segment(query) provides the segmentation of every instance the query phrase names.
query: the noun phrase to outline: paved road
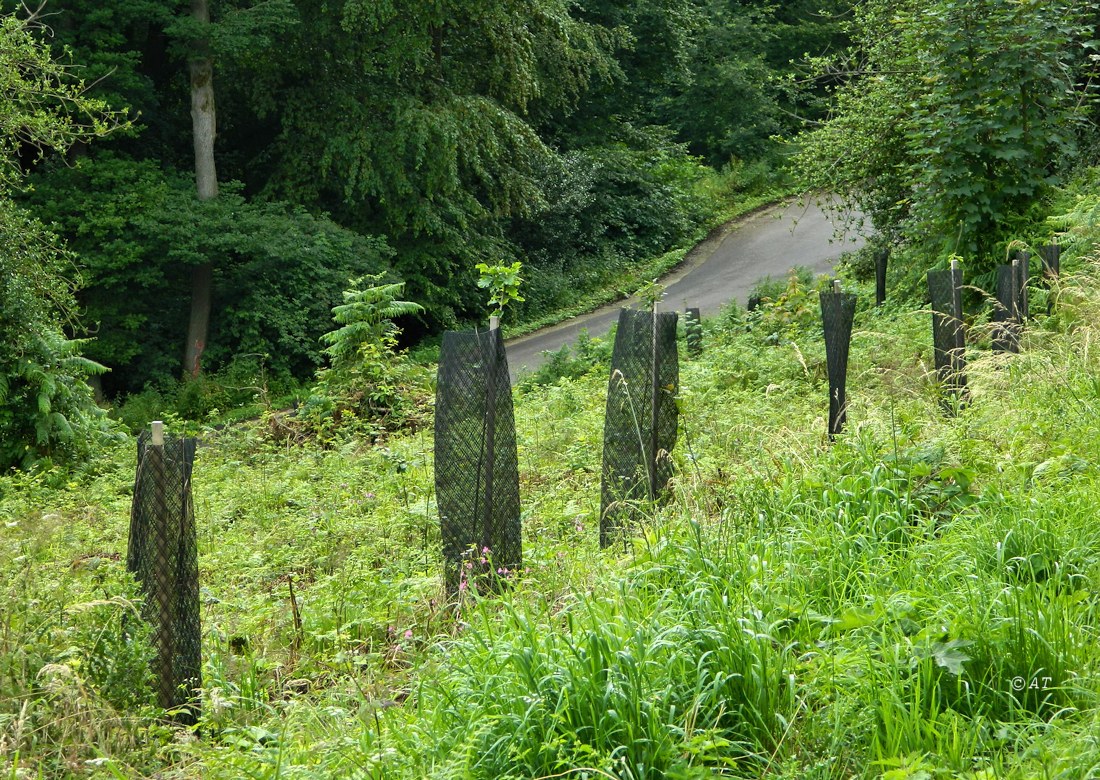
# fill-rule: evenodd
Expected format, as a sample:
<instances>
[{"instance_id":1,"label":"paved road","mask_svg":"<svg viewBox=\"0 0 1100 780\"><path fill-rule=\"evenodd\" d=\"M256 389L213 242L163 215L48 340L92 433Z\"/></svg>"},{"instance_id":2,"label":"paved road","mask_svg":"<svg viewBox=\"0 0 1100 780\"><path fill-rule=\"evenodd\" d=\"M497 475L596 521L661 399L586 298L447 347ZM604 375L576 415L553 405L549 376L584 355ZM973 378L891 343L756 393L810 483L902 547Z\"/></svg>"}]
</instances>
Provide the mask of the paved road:
<instances>
[{"instance_id":1,"label":"paved road","mask_svg":"<svg viewBox=\"0 0 1100 780\"><path fill-rule=\"evenodd\" d=\"M703 316L712 315L733 298L744 304L752 287L763 277L784 277L791 267L799 265L810 267L815 273L828 273L842 253L862 246L863 237L857 234L846 235L842 241L834 238L834 222L815 205L791 203L774 206L728 224L690 252L684 263L660 281L667 286L663 308L682 310L685 306L700 307ZM544 351L557 351L565 344L574 343L580 331L586 328L591 336L605 335L617 319L619 308L634 301L621 301L506 343L510 369L514 377L524 368L535 369L545 361Z\"/></svg>"}]
</instances>

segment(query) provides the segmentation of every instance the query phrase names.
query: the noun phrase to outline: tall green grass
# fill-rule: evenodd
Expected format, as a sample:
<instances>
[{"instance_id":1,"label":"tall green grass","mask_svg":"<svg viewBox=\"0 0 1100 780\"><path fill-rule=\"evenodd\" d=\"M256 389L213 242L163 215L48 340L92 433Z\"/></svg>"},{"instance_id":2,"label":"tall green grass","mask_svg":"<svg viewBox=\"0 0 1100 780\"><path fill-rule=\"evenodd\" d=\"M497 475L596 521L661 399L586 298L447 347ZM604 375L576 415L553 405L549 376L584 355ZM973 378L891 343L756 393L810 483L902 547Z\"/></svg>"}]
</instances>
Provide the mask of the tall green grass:
<instances>
[{"instance_id":1,"label":"tall green grass","mask_svg":"<svg viewBox=\"0 0 1100 780\"><path fill-rule=\"evenodd\" d=\"M971 355L971 403L954 418L943 415L933 380L928 312L900 307L858 312L851 359L849 429L833 444L825 434L824 350L803 289L758 314L732 311L705 324L706 354L681 367L682 432L669 502L644 508L645 521L626 545L601 552L596 543L601 418L607 374L597 355L569 378L528 387L516 397L524 526L524 568L501 594L448 603L442 590L429 432L390 438L382 448L337 435L322 445L288 442L260 424L207 433L194 470L203 604L205 688L201 731L181 732L150 706L143 674L149 645L130 620L137 593L122 564L134 452L128 445L85 473L2 477L0 551L0 772L14 777L395 778L969 778L1096 777L1100 761L1097 700L1100 454L1100 300L1090 272L1063 289L1056 316L1032 321L1024 353L1014 356Z\"/></svg>"}]
</instances>

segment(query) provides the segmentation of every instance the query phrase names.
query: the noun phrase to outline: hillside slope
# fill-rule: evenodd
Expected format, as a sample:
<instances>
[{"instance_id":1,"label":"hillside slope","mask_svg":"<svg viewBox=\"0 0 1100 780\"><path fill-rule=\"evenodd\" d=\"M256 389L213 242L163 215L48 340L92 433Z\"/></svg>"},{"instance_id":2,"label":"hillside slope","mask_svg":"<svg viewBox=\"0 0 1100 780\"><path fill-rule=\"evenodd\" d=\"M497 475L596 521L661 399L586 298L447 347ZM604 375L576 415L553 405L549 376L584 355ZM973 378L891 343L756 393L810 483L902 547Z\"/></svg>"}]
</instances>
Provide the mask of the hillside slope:
<instances>
[{"instance_id":1,"label":"hillside slope","mask_svg":"<svg viewBox=\"0 0 1100 780\"><path fill-rule=\"evenodd\" d=\"M1020 356L992 356L984 314L971 323L970 404L956 416L945 416L932 379L930 313L897 303L875 310L862 287L850 362L848 429L834 444L825 435L827 392L816 292L793 282L779 299L748 316L735 309L707 321L705 354L681 364L681 429L672 494L631 537L603 552L595 542L606 365L577 378L516 391L525 565L504 595L481 598L466 592L457 608L443 601L428 429L371 446L338 430L324 443L291 441L275 420L205 434L193 477L199 534L205 689L199 731L176 729L149 703L148 644L135 617L136 590L124 567L134 461L132 442L79 473L2 477L0 500L0 769L10 777L591 778L814 777L1095 777L1100 765L1100 712L1097 708L1100 446L1100 303L1096 269L1078 260L1079 275L1066 280L1054 314L1031 320ZM1042 292L1035 291L1032 311L1046 310Z\"/></svg>"}]
</instances>

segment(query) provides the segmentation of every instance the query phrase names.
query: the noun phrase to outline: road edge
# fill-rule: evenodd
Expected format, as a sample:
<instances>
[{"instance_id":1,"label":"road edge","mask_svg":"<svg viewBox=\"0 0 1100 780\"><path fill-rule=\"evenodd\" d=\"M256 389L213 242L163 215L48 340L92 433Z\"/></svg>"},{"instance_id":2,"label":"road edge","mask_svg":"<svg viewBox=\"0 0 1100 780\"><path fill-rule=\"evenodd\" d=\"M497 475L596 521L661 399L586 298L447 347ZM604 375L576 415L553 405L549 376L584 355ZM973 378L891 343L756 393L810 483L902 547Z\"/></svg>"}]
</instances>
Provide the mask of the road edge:
<instances>
[{"instance_id":1,"label":"road edge","mask_svg":"<svg viewBox=\"0 0 1100 780\"><path fill-rule=\"evenodd\" d=\"M706 237L688 251L682 261L657 280L661 284L671 284L704 263L731 234L749 223L777 210L785 209L798 200L798 196L790 196L782 199L763 204L717 226L707 233ZM516 337L506 339L505 346L519 346L537 336L548 334L574 326L578 321L627 306L636 301L631 295L615 301L598 306L588 311L562 320L558 322Z\"/></svg>"}]
</instances>

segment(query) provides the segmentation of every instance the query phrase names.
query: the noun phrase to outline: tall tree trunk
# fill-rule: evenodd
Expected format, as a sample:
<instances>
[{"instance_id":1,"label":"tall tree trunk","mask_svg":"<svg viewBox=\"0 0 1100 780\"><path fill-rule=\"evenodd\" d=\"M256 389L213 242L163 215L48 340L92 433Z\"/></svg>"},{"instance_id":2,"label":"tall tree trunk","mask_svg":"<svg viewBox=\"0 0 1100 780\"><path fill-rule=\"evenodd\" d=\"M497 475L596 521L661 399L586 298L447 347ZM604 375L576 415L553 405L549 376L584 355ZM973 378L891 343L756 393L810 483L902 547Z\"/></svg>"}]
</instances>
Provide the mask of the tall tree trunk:
<instances>
[{"instance_id":1,"label":"tall tree trunk","mask_svg":"<svg viewBox=\"0 0 1100 780\"><path fill-rule=\"evenodd\" d=\"M214 143L216 132L216 118L213 85L213 64L207 40L203 37L196 42L190 65L192 119L196 177L198 198L203 201L215 198L218 194L218 185L214 154ZM212 301L213 264L208 260L193 267L191 283L191 308L184 362L184 376L194 378L201 374L201 358L206 344ZM199 25L209 25L209 0L191 0L191 16Z\"/></svg>"}]
</instances>

